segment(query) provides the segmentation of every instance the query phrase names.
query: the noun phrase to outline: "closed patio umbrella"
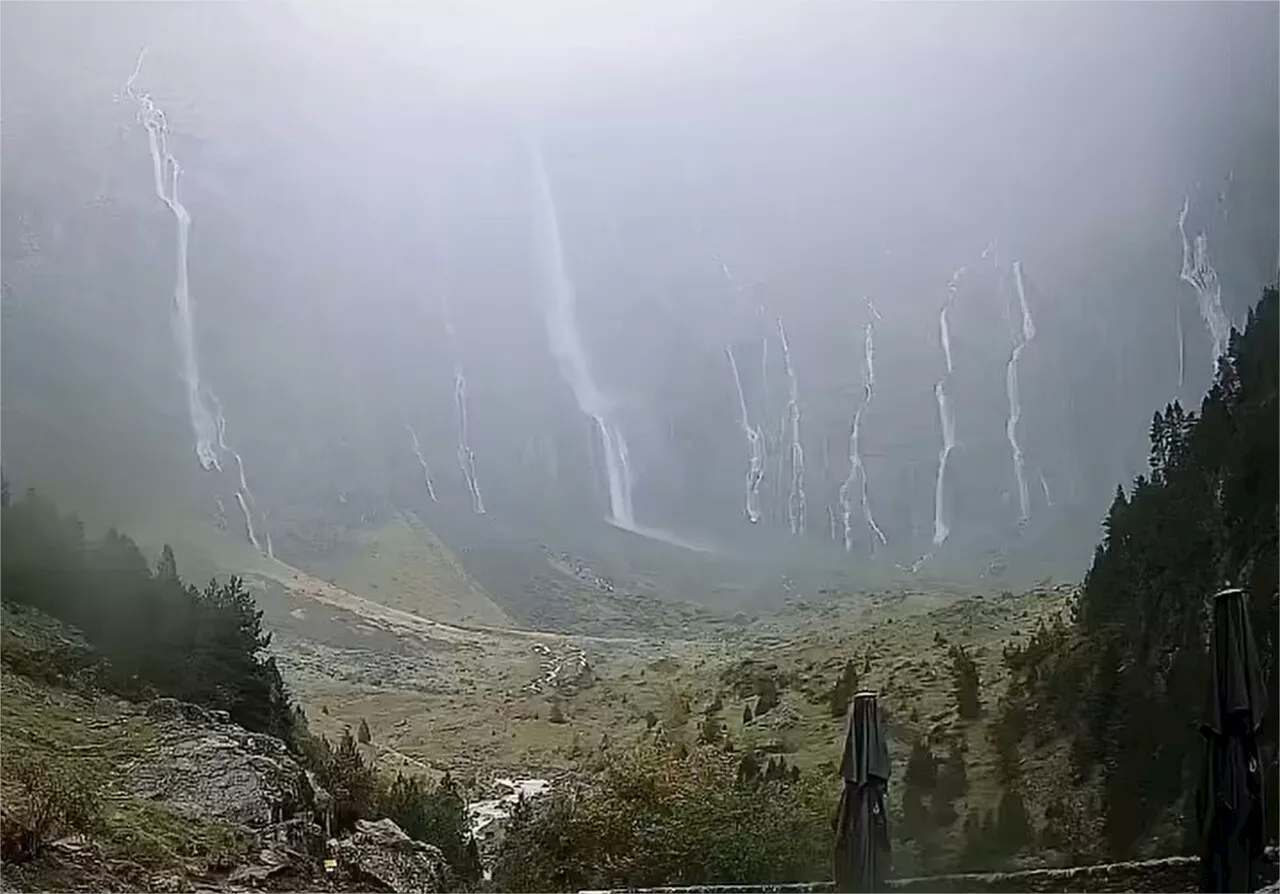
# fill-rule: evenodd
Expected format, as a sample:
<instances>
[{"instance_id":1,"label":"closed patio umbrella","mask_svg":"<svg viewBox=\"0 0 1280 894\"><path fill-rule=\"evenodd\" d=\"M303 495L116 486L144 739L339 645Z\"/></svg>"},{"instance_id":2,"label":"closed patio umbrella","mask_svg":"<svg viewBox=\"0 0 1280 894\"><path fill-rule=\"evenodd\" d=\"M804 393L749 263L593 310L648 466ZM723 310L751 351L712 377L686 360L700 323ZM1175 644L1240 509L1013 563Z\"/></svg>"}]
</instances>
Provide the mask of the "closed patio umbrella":
<instances>
[{"instance_id":1,"label":"closed patio umbrella","mask_svg":"<svg viewBox=\"0 0 1280 894\"><path fill-rule=\"evenodd\" d=\"M1223 590L1214 597L1208 694L1200 728L1204 743L1204 762L1196 803L1202 865L1202 891L1249 892L1260 886L1266 827L1263 811L1263 780L1257 738L1268 705L1244 592L1237 588Z\"/></svg>"},{"instance_id":2,"label":"closed patio umbrella","mask_svg":"<svg viewBox=\"0 0 1280 894\"><path fill-rule=\"evenodd\" d=\"M887 807L887 787L890 771L887 743L875 693L866 691L855 694L847 723L841 767L843 786L835 822L835 887L837 892L880 892L889 869L890 859Z\"/></svg>"}]
</instances>

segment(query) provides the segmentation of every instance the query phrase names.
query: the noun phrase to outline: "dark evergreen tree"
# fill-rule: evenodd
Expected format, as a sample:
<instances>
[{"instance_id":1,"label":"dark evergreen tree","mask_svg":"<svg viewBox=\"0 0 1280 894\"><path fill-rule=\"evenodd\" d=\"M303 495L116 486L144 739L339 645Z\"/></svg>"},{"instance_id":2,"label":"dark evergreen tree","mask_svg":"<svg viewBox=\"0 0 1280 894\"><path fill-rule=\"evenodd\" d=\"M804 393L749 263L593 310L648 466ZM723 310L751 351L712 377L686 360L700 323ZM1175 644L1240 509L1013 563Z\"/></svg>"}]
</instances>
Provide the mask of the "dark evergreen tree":
<instances>
[{"instance_id":1,"label":"dark evergreen tree","mask_svg":"<svg viewBox=\"0 0 1280 894\"><path fill-rule=\"evenodd\" d=\"M963 719L975 719L981 715L981 705L979 691L979 676L976 664L972 658L961 645L953 645L950 650L954 682L954 689L959 717Z\"/></svg>"},{"instance_id":2,"label":"dark evergreen tree","mask_svg":"<svg viewBox=\"0 0 1280 894\"><path fill-rule=\"evenodd\" d=\"M930 793L937 787L938 779L938 773L937 762L926 740L918 739L913 745L909 755L904 777L904 783L907 788L922 793Z\"/></svg>"},{"instance_id":3,"label":"dark evergreen tree","mask_svg":"<svg viewBox=\"0 0 1280 894\"><path fill-rule=\"evenodd\" d=\"M859 683L856 667L852 661L847 661L840 676L833 689L830 701L830 708L831 716L839 718L845 716L853 696L857 691Z\"/></svg>"}]
</instances>

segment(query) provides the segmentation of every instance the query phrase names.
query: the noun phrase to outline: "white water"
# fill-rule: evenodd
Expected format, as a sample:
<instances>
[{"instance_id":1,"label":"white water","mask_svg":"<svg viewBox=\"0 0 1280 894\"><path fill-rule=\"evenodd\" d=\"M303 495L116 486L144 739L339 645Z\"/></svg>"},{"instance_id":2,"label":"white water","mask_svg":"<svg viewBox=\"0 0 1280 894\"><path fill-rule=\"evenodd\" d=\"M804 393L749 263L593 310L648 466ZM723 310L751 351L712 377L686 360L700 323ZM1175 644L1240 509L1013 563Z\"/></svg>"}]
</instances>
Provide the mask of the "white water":
<instances>
[{"instance_id":1,"label":"white water","mask_svg":"<svg viewBox=\"0 0 1280 894\"><path fill-rule=\"evenodd\" d=\"M1044 473L1039 473L1039 479L1045 499L1048 508L1053 508L1053 503L1048 483Z\"/></svg>"},{"instance_id":2,"label":"white water","mask_svg":"<svg viewBox=\"0 0 1280 894\"><path fill-rule=\"evenodd\" d=\"M1232 325L1221 305L1221 286L1217 273L1209 259L1207 234L1203 231L1197 234L1192 241L1188 240L1185 224L1189 211L1190 201L1187 195L1177 219L1183 249L1180 279L1191 287L1196 295L1200 313L1204 321L1212 342L1212 373L1216 374L1218 360L1228 349Z\"/></svg>"},{"instance_id":3,"label":"white water","mask_svg":"<svg viewBox=\"0 0 1280 894\"><path fill-rule=\"evenodd\" d=\"M411 437L412 449L423 471L425 485L430 498L434 502L438 502L434 489L431 476L430 469L421 452L419 439L411 425L407 424L405 426Z\"/></svg>"},{"instance_id":4,"label":"white water","mask_svg":"<svg viewBox=\"0 0 1280 894\"><path fill-rule=\"evenodd\" d=\"M189 415L195 439L195 449L198 460L204 470L221 469L217 448L218 432L214 418L203 398L195 342L187 264L190 216L178 197L178 186L181 169L168 147L169 131L164 113L156 106L149 94L135 92L134 83L139 74L146 51L144 47L125 86L126 94L139 105L138 120L147 129L156 195L174 215L177 228L177 250L172 327L181 362L181 373L186 388Z\"/></svg>"},{"instance_id":5,"label":"white water","mask_svg":"<svg viewBox=\"0 0 1280 894\"><path fill-rule=\"evenodd\" d=\"M454 359L454 370L455 386L454 391L458 430L458 445L456 454L467 488L472 500L473 510L476 514L486 514L476 471L475 456L469 444L468 421L466 399L466 380L455 342L455 332L448 309L447 297L441 294L441 309L445 330Z\"/></svg>"},{"instance_id":6,"label":"white water","mask_svg":"<svg viewBox=\"0 0 1280 894\"><path fill-rule=\"evenodd\" d=\"M544 316L550 346L582 412L593 419L604 450L610 505L610 521L618 527L639 532L632 508L633 483L625 438L619 427L607 418L611 407L596 384L576 320L574 289L567 272L555 203L541 153L535 149L533 157L538 216L536 230L540 259L547 282Z\"/></svg>"},{"instance_id":7,"label":"white water","mask_svg":"<svg viewBox=\"0 0 1280 894\"><path fill-rule=\"evenodd\" d=\"M792 362L783 320L779 315L777 322L785 369L789 383L788 401L787 408L791 438L790 455L792 475L788 501L788 519L792 535L803 535L805 530L806 499L804 489L804 458L801 440L801 414L799 405L798 382Z\"/></svg>"},{"instance_id":8,"label":"white water","mask_svg":"<svg viewBox=\"0 0 1280 894\"><path fill-rule=\"evenodd\" d=\"M1030 517L1030 499L1025 473L1025 456L1017 437L1017 426L1021 416L1017 372L1018 361L1022 352L1035 336L1035 329L1026 296L1021 261L1013 261L1013 268L1015 284L1021 310L1022 324L1006 368L1006 382L1009 411L1006 427L1006 436L1010 445L1020 507L1019 524L1026 524Z\"/></svg>"},{"instance_id":9,"label":"white water","mask_svg":"<svg viewBox=\"0 0 1280 894\"><path fill-rule=\"evenodd\" d=\"M945 372L935 384L934 391L938 406L942 437L942 447L939 454L939 463L935 486L935 518L933 544L939 547L951 533L945 514L945 478L949 457L955 445L955 422L946 391L946 386L953 369L949 328L947 314L956 296L959 280L967 270L962 266L953 275L948 284L948 293L940 312L939 320L940 338L945 360Z\"/></svg>"},{"instance_id":10,"label":"white water","mask_svg":"<svg viewBox=\"0 0 1280 894\"><path fill-rule=\"evenodd\" d=\"M495 821L507 819L521 798L536 798L545 794L551 789L551 784L548 780L535 778L514 780L501 778L494 781L508 790L507 793L498 798L472 802L468 806L471 835L478 836L488 826Z\"/></svg>"},{"instance_id":11,"label":"white water","mask_svg":"<svg viewBox=\"0 0 1280 894\"><path fill-rule=\"evenodd\" d=\"M854 415L850 436L850 467L848 475L840 489L839 496L843 514L844 543L846 551L851 551L853 546L852 508L851 489L856 484L860 491L860 501L865 523L882 546L888 542L875 521L870 506L866 468L860 450L861 423L863 414L873 399L875 382L874 363L874 323L880 316L871 299L866 297L869 318L864 327L863 399Z\"/></svg>"},{"instance_id":12,"label":"white water","mask_svg":"<svg viewBox=\"0 0 1280 894\"><path fill-rule=\"evenodd\" d=\"M745 512L748 519L752 524L757 524L761 517L759 509L759 487L764 474L763 434L750 424L745 396L738 368L731 346L726 346L726 352L732 371L740 408L740 423L747 441L749 462L746 478L745 501Z\"/></svg>"},{"instance_id":13,"label":"white water","mask_svg":"<svg viewBox=\"0 0 1280 894\"><path fill-rule=\"evenodd\" d=\"M243 514L246 532L249 542L257 549L261 552L262 548L256 536L251 517L245 498L241 492L237 491L235 494L235 499Z\"/></svg>"},{"instance_id":14,"label":"white water","mask_svg":"<svg viewBox=\"0 0 1280 894\"><path fill-rule=\"evenodd\" d=\"M243 462L239 452L232 451L233 458L235 459L238 471L241 492L243 492L250 506L254 506L254 498L247 484Z\"/></svg>"},{"instance_id":15,"label":"white water","mask_svg":"<svg viewBox=\"0 0 1280 894\"><path fill-rule=\"evenodd\" d=\"M459 441L457 456L467 487L472 498L473 510L476 514L485 514L485 509L477 478L474 453L469 445L466 398L466 381L460 365L455 367L455 401L458 419Z\"/></svg>"},{"instance_id":16,"label":"white water","mask_svg":"<svg viewBox=\"0 0 1280 894\"><path fill-rule=\"evenodd\" d=\"M268 513L264 508L262 522L263 526L264 542L266 556L271 559L274 559L274 550L270 530L267 526L268 522Z\"/></svg>"},{"instance_id":17,"label":"white water","mask_svg":"<svg viewBox=\"0 0 1280 894\"><path fill-rule=\"evenodd\" d=\"M227 423L221 403L212 392L208 391L208 397L214 409L218 449L224 453L230 453L235 461L237 469L239 490L236 496L242 510L246 515L246 524L251 544L263 551L258 541L253 535L253 530L250 520L252 512L257 508L254 497L247 482L244 463L240 454L229 445L226 437ZM266 554L273 558L269 532L266 532ZM268 514L264 508L262 515L262 523L265 529Z\"/></svg>"}]
</instances>

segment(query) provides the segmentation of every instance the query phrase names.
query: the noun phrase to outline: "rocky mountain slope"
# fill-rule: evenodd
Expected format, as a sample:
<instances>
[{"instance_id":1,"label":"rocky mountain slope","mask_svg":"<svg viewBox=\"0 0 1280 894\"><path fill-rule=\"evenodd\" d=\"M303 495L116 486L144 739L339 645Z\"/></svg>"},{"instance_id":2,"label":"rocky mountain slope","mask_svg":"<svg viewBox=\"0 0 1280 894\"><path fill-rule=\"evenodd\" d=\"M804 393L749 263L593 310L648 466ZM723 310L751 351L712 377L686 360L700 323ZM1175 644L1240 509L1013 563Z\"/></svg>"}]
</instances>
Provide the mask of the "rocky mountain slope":
<instances>
[{"instance_id":1,"label":"rocky mountain slope","mask_svg":"<svg viewBox=\"0 0 1280 894\"><path fill-rule=\"evenodd\" d=\"M325 831L329 796L277 739L243 730L222 713L164 698L136 704L95 692L94 677L104 669L90 647L72 630L33 611L5 605L3 619L3 697L0 757L3 761L3 888L7 891L62 889L188 891L294 890L317 887L336 890L435 891L445 887L445 861L437 849L410 839L389 820L359 823L354 833L333 839ZM325 872L325 858L337 859L335 872ZM82 805L74 814L67 808L73 797Z\"/></svg>"}]
</instances>

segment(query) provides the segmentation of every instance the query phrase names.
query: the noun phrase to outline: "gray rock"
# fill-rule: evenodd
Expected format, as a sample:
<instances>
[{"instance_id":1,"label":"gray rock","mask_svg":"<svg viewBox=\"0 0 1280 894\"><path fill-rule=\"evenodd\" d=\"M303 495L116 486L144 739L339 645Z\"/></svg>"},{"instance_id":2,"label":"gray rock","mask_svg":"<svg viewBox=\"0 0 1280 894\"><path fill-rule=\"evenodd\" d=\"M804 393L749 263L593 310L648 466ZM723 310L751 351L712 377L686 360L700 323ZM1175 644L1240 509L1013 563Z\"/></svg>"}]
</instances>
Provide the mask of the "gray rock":
<instances>
[{"instance_id":1,"label":"gray rock","mask_svg":"<svg viewBox=\"0 0 1280 894\"><path fill-rule=\"evenodd\" d=\"M168 698L155 700L147 705L147 715L157 722L158 736L129 772L131 786L139 796L165 802L185 815L222 820L257 830L299 816L311 819L319 804L327 799L279 739L245 730L200 707Z\"/></svg>"},{"instance_id":2,"label":"gray rock","mask_svg":"<svg viewBox=\"0 0 1280 894\"><path fill-rule=\"evenodd\" d=\"M433 846L411 839L391 819L382 819L375 822L358 820L355 832L338 841L335 848L339 872L345 877L364 886L373 884L388 892L437 892L446 890L447 864L440 850Z\"/></svg>"}]
</instances>

